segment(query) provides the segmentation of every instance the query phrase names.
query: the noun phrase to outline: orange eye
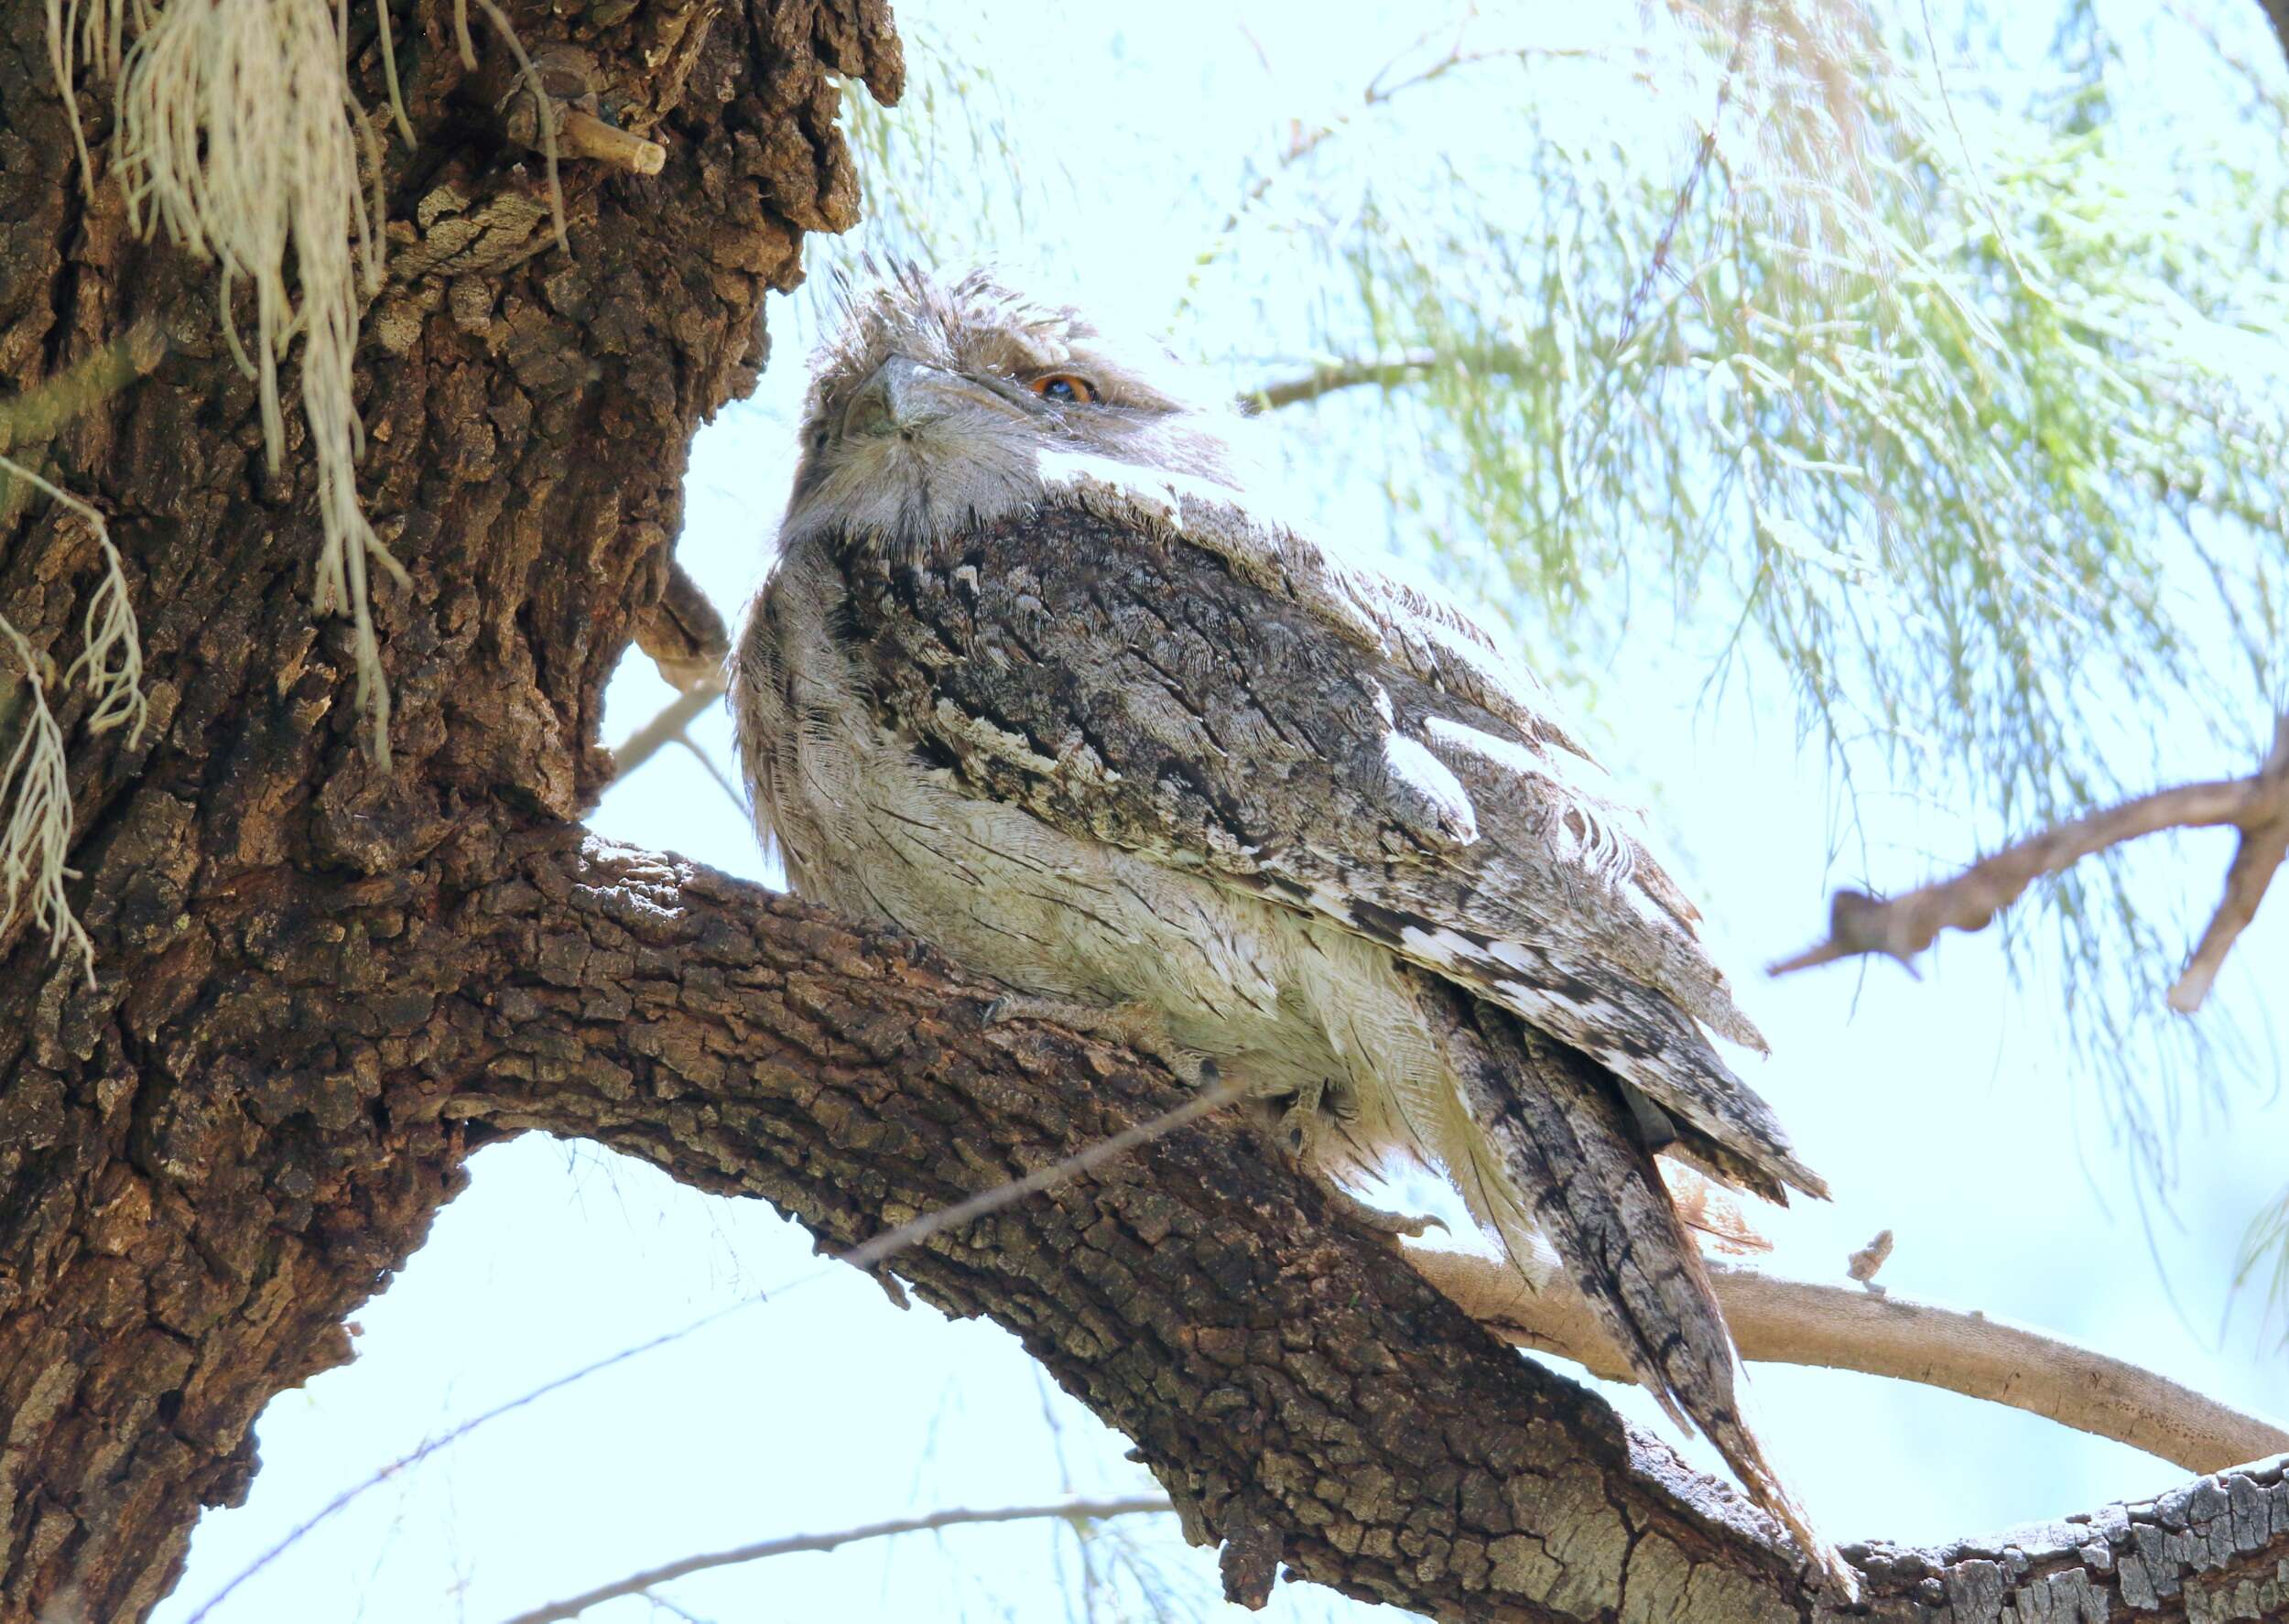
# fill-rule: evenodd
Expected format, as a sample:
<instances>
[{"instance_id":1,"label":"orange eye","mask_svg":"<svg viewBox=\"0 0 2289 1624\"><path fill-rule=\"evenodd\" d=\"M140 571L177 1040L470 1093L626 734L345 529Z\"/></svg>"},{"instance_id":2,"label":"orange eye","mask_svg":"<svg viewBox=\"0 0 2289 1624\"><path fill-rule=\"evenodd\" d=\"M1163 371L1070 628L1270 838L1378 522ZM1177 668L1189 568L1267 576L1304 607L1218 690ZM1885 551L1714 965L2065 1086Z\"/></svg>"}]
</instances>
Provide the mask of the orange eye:
<instances>
[{"instance_id":1,"label":"orange eye","mask_svg":"<svg viewBox=\"0 0 2289 1624\"><path fill-rule=\"evenodd\" d=\"M1038 396L1062 404L1093 404L1099 397L1094 386L1082 378L1075 374L1055 374L1045 375L1033 381L1030 386Z\"/></svg>"}]
</instances>

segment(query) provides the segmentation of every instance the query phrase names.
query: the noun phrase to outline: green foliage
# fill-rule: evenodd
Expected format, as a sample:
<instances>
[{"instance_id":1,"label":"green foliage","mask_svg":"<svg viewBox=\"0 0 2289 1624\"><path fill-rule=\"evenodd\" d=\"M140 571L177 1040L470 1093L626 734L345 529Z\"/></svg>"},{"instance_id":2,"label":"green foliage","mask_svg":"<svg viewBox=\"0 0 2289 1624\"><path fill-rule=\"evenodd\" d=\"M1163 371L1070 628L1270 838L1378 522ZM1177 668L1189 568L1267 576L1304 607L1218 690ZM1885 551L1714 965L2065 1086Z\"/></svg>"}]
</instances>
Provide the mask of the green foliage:
<instances>
[{"instance_id":1,"label":"green foliage","mask_svg":"<svg viewBox=\"0 0 2289 1624\"><path fill-rule=\"evenodd\" d=\"M1967 168L1958 119L1912 101L1905 80L1868 76L1871 138L1837 180L1716 141L1698 186L1646 170L1628 148L1538 127L1513 169L1459 167L1419 187L1378 186L1339 253L1355 286L1368 356L1420 358L1392 416L1434 453L1399 493L1433 537L1488 538L1515 595L1571 642L1608 653L1637 626L1644 599L1666 600L1677 618L1731 628L1719 657L1774 661L1794 679L1803 715L1850 780L1915 785L1936 805L1977 805L1996 834L2049 822L2174 772L2240 770L2253 721L2283 695L2280 581L2289 535L2277 474L2289 455L2280 377L2289 371L2289 168L2257 170L2240 154L2282 151L2289 123L2279 97L2253 105L2259 132L2153 149L2152 133L2093 113L2094 92L2072 82L2026 110L1982 110L1980 161ZM2191 937L2121 864L2053 886L2060 969L2121 1127L2160 1178L2167 1140L2139 1076L2162 1057L2197 1058L2198 1029L2166 1023L2160 996ZM2196 756L2151 731L2188 706L2215 723L2215 745ZM1659 265L1658 296L1640 299L1641 276Z\"/></svg>"},{"instance_id":2,"label":"green foliage","mask_svg":"<svg viewBox=\"0 0 2289 1624\"><path fill-rule=\"evenodd\" d=\"M1355 105L1292 124L1231 182L1228 217L1202 241L1175 325L1329 459L1379 444L1393 541L1511 608L1557 667L1597 671L1638 640L1696 650L1712 680L1785 674L1803 727L1853 792L1908 792L1960 824L1927 861L1960 862L1969 838L1993 841L2172 779L2246 772L2284 700L2289 519L2279 474L2289 457L2289 107L2279 80L2236 67L2273 49L2254 7L2228 40L2172 27L2178 101L2208 99L2201 118L2161 98L2150 38L2122 60L2087 5L2063 5L2054 34L1971 17L1951 59L1926 10L1880 24L1851 5L1764 0L1705 11L1679 1L1600 44L1552 46L1546 15L1437 34L1375 73ZM2214 901L2218 867L2178 860L2086 864L2011 923L2016 964L2056 984L2146 1193L2167 1192L2180 1082L2218 1080L2245 1055L2229 1027L2169 1016L2161 996ZM967 258L1022 238L1025 216L1071 206L1001 163L1057 149L1013 96L981 87L959 42L921 38L915 57L947 77L906 110L861 118L880 241ZM1899 884L1924 877L1861 850L1851 879ZM2016 70L1980 80L1942 60L2012 60Z\"/></svg>"}]
</instances>

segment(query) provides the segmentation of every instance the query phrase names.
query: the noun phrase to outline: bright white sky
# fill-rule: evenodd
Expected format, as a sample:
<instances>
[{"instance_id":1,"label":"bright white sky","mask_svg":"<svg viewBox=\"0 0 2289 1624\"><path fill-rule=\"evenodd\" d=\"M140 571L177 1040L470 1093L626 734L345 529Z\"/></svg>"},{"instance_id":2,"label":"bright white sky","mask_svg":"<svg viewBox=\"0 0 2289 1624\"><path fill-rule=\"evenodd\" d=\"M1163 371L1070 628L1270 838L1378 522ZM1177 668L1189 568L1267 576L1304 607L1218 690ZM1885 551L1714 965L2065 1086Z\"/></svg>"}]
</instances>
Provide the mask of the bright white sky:
<instances>
[{"instance_id":1,"label":"bright white sky","mask_svg":"<svg viewBox=\"0 0 2289 1624\"><path fill-rule=\"evenodd\" d=\"M598 1357L766 1290L772 1301L535 1405L379 1489L273 1564L212 1615L219 1620L494 1619L690 1552L932 1510L1151 1489L1117 1438L1046 1382L1000 1329L893 1309L872 1283L812 1260L808 1238L759 1206L687 1192L633 1161L535 1138L489 1152L402 1276L361 1315L357 1361L277 1401L260 1424L263 1467L247 1506L201 1524L184 1586L155 1616L172 1624L328 1498L460 1420ZM1827 866L1835 785L1803 755L1783 684L1698 703L1698 652L1663 648L1596 678L1608 755L1651 794L1775 1056L1749 1074L1838 1194L1829 1207L1769 1216L1776 1272L1840 1280L1846 1254L1888 1226L1899 1242L1882 1280L1892 1290L2032 1323L2159 1370L2237 1405L2282 1412L2284 1362L2246 1303L2229 1314L2231 1265L2245 1223L2282 1181L2282 1111L2254 1082L2216 1078L2221 1108L2186 1100L2176 1210L2146 1231L2089 1088L2061 1068L2061 1013L2042 993L2013 993L1991 937L1951 939L1917 983L1887 967L1765 982L1753 969L1815 935L1831 882L1863 877ZM1029 226L1031 246L1101 304L1165 329L1195 257L1290 116L1311 121L1345 103L1419 26L1368 7L1334 27L1323 5L1056 7L1009 2L982 11L976 40L1027 129L1052 134L1071 200ZM2174 1467L1995 1406L1875 1379L1759 1366L1752 1385L1768 1442L1816 1520L1836 1538L1942 1539L2150 1493L2184 1476ZM864 1545L685 1580L667 1592L688 1615L714 1620L1053 1619L1078 1616L1076 1542L1036 1523ZM760 577L787 482L804 339L789 306L774 301L777 356L756 399L728 410L696 445L681 558L730 614ZM759 879L766 876L744 818L689 753L668 751L604 802L599 830ZM1125 1522L1090 1547L1100 1573L1132 1560L1168 1586L1182 1615L1219 1616L1212 1554L1185 1551L1168 1518ZM1972 836L1907 796L1879 796L1861 806L1878 853L1968 850ZM1325 522L1380 536L1372 469L1333 459L1309 471ZM2289 980L2289 905L2276 904L2236 953L2225 996ZM1264 337L1243 310L1200 313L1186 330L1210 353L1260 355ZM613 685L611 734L624 735L669 697L639 657ZM1269 1618L1370 1617L1318 1591L1282 1588ZM2222 840L2183 850L2183 882L2206 904L2224 869ZM590 1615L609 1624L667 1616L634 1600ZM1640 1393L1607 1388L1634 1421L1665 1430ZM725 763L729 725L711 715L696 734ZM1513 27L1563 44L1538 6Z\"/></svg>"}]
</instances>

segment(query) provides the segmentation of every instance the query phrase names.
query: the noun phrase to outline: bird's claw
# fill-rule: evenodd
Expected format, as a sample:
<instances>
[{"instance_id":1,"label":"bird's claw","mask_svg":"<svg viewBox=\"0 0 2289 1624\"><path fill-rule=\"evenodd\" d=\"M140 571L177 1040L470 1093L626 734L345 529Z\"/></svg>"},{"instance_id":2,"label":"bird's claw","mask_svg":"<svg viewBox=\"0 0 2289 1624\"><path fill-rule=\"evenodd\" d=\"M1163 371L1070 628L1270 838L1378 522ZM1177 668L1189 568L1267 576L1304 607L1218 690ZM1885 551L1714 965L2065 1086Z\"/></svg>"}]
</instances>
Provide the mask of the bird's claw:
<instances>
[{"instance_id":1,"label":"bird's claw","mask_svg":"<svg viewBox=\"0 0 2289 1624\"><path fill-rule=\"evenodd\" d=\"M1434 1214L1392 1213L1376 1207L1340 1186L1330 1176L1314 1172L1313 1176L1334 1205L1344 1210L1354 1222L1396 1245L1399 1238L1418 1239L1434 1226L1443 1233L1452 1233L1445 1220Z\"/></svg>"}]
</instances>

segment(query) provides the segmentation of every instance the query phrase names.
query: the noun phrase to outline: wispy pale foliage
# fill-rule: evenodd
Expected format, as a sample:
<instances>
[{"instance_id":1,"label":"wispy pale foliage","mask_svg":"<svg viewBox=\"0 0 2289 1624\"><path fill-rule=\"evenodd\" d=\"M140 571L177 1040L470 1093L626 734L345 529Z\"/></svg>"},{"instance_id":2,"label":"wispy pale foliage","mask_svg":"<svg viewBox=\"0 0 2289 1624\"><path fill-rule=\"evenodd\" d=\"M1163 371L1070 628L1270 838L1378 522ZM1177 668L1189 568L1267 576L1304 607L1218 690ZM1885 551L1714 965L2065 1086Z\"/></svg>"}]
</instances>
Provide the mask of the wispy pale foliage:
<instances>
[{"instance_id":1,"label":"wispy pale foliage","mask_svg":"<svg viewBox=\"0 0 2289 1624\"><path fill-rule=\"evenodd\" d=\"M2246 1234L2235 1283L2238 1289L2261 1288L2267 1309L2276 1325L2281 1326L2284 1348L2289 1346L2289 1187L2253 1218Z\"/></svg>"},{"instance_id":2,"label":"wispy pale foliage","mask_svg":"<svg viewBox=\"0 0 2289 1624\"><path fill-rule=\"evenodd\" d=\"M85 975L93 981L93 947L71 907L65 887L74 820L63 734L49 703L49 674L26 636L0 615L0 649L21 669L21 678L0 687L0 736L15 733L5 763L0 763L0 937L24 917L49 937L51 956L71 948L80 955ZM148 708L141 685L141 644L121 558L99 511L5 455L0 455L0 494L13 480L28 484L90 527L100 550L104 574L85 612L81 652L62 675L62 687L84 681L93 703L84 723L92 734L128 726L131 741L140 739Z\"/></svg>"},{"instance_id":3,"label":"wispy pale foliage","mask_svg":"<svg viewBox=\"0 0 2289 1624\"><path fill-rule=\"evenodd\" d=\"M372 617L369 563L403 577L364 515L354 474L363 438L352 392L361 301L379 289L383 265L378 199L369 205L359 163L367 128L349 86L335 8L325 0L175 0L155 13L143 12L118 84L119 128L114 157L133 222L219 264L222 330L241 367L257 380L267 454L275 471L286 446L278 374L291 335L301 334L300 402L318 472L320 535L314 599L320 612L346 612L354 624L360 708L373 717L378 754L387 761L388 697ZM242 283L253 288L256 318L252 348L243 342L232 317L232 291ZM378 183L378 161L368 152L366 169ZM290 251L297 289L287 284Z\"/></svg>"},{"instance_id":4,"label":"wispy pale foliage","mask_svg":"<svg viewBox=\"0 0 2289 1624\"><path fill-rule=\"evenodd\" d=\"M2279 584L2289 537L2276 478L2289 448L2277 379L2289 370L2289 301L2281 293L2289 176L2250 173L2191 136L2175 152L2094 111L2084 84L2022 110L1942 103L1905 78L1868 81L1869 131L1839 181L1715 140L1707 180L1677 209L1678 181L1644 173L1623 155L1542 130L1511 178L1466 193L1448 176L1438 197L1380 189L1340 255L1357 289L1370 356L1421 358L1391 413L1420 435L1430 475L1397 488L1434 536L1485 536L1507 566L1510 588L1568 639L1609 649L1653 613L1732 629L1719 661L1785 670L1807 722L1853 782L1910 787L1936 807L1980 807L1983 831L2024 830L2184 768L2187 742L2154 736L2164 716L2213 719L2200 775L2241 769L2282 687ZM2065 876L2048 891L2062 933L2036 955L2059 970L2123 1136L2166 1184L2169 1062L2203 1061L2201 1029L2169 1022L2162 996L2189 941L2171 904L2120 872ZM2277 151L2289 124L2271 103L2261 114ZM1655 296L1638 301L1640 267L1660 261ZM2209 195L2175 182L2185 172L2220 176ZM2209 897L2183 899L2197 925Z\"/></svg>"},{"instance_id":5,"label":"wispy pale foliage","mask_svg":"<svg viewBox=\"0 0 2289 1624\"><path fill-rule=\"evenodd\" d=\"M353 372L363 307L383 285L379 151L347 71L347 7L309 0L47 0L50 63L60 93L71 102L79 71L115 84L118 121L110 158L134 223L217 264L222 333L239 367L257 382L267 460L277 471L287 445L279 379L294 338L301 337L298 395L318 478L320 534L313 596L318 613L344 612L353 622L358 709L372 720L376 756L387 766L390 699L373 615L370 571L376 566L403 584L405 573L376 535L358 495L356 471L364 436L354 405ZM536 99L546 102L537 71L494 0L473 0L503 40ZM390 105L398 131L412 139L399 95L390 11L374 7ZM544 105L537 115L559 250L566 246L558 180L554 113ZM452 20L460 54L475 67L466 0L456 0ZM234 294L250 287L255 309L252 344L233 320ZM75 120L73 133L85 184L97 185L97 165Z\"/></svg>"},{"instance_id":6,"label":"wispy pale foliage","mask_svg":"<svg viewBox=\"0 0 2289 1624\"><path fill-rule=\"evenodd\" d=\"M1927 858L1860 849L1847 796L1836 835L1851 879L1907 883L1968 838L1993 841L2133 788L2248 770L2282 698L2289 400L2289 107L2232 63L2271 45L2252 14L2246 48L2185 36L2237 117L2176 121L2082 6L2063 7L2055 36L1956 6L1878 12L1834 0L1672 0L1583 36L1542 10L1464 13L1390 63L1361 62L1358 100L1291 119L1230 183L1231 217L1206 243L1182 309L1251 307L1261 345L1232 361L1237 380L1332 444L1380 446L1394 539L1509 604L1541 645L1593 672L1637 640L1701 651L1714 680L1786 681L1804 727L1851 792L1915 795L1959 831ZM2214 896L2180 894L2181 866L2164 882L2120 867L2063 877L2014 933L2016 960L2067 999L2116 1133L2164 1190L2181 1077L2219 1078L2231 1031L2169 1017L2162 996ZM1010 176L966 152L1055 150L1009 106L980 124L972 88L950 83L870 131L873 209L926 254L995 252L1015 241ZM959 40L916 56L961 60Z\"/></svg>"},{"instance_id":7,"label":"wispy pale foliage","mask_svg":"<svg viewBox=\"0 0 2289 1624\"><path fill-rule=\"evenodd\" d=\"M65 886L72 814L62 735L48 703L46 681L32 646L11 623L0 616L0 644L22 673L20 681L10 684L17 722L13 748L0 769L0 806L7 814L0 828L0 933L8 930L22 915L49 936L53 955L70 946L81 954L89 977L92 976L92 946L71 907Z\"/></svg>"},{"instance_id":8,"label":"wispy pale foliage","mask_svg":"<svg viewBox=\"0 0 2289 1624\"><path fill-rule=\"evenodd\" d=\"M1056 168L1055 147L1033 141L1016 124L1012 102L974 38L948 31L935 16L899 18L909 66L905 96L894 109L865 96L845 96L840 103L843 127L865 183L866 240L926 262L976 254L983 245L998 247L1022 239L1029 213L1072 182ZM806 251L833 260L842 244L815 236L806 241Z\"/></svg>"}]
</instances>

